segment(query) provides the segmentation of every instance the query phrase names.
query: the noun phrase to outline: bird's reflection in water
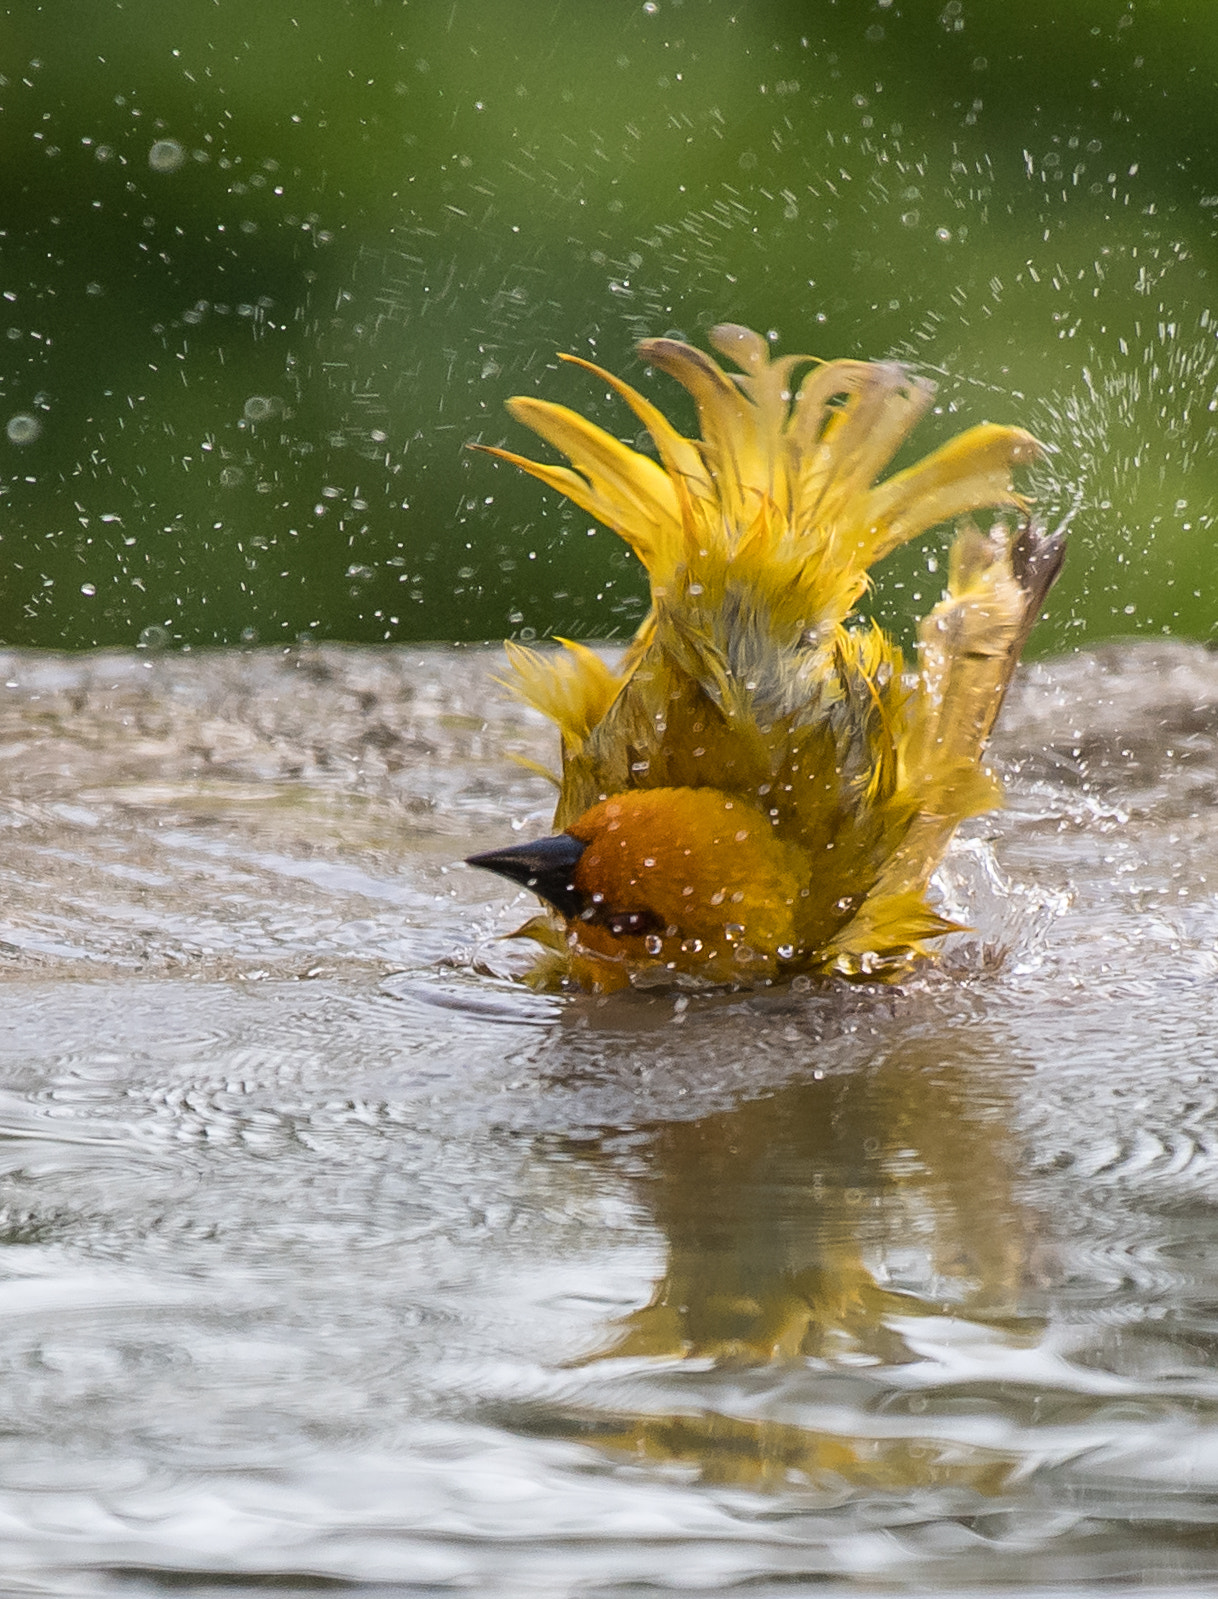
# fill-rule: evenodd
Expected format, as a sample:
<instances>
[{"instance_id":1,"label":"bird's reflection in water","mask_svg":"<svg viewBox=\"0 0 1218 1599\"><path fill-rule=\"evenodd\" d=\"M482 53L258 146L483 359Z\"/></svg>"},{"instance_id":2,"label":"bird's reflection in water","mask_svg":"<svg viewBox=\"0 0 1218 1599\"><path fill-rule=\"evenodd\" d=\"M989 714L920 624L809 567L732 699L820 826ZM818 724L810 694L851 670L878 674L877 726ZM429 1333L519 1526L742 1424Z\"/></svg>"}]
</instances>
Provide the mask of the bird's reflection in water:
<instances>
[{"instance_id":1,"label":"bird's reflection in water","mask_svg":"<svg viewBox=\"0 0 1218 1599\"><path fill-rule=\"evenodd\" d=\"M809 1080L728 1112L651 1129L640 1194L667 1241L667 1268L649 1303L620 1322L583 1370L604 1375L651 1370L662 1380L622 1408L612 1399L595 1419L584 1413L574 1431L640 1461L692 1467L702 1479L772 1487L798 1482L887 1489L958 1485L989 1493L1001 1488L1014 1462L991 1449L964 1446L917 1424L928 1403L925 1383L902 1383L899 1370L921 1357L911 1345L920 1328L965 1326L998 1343L1022 1344L1041 1330L1022 1310L1033 1221L1016 1198L1008 1090L1013 1070L982 1039L941 1034L850 1074ZM993 1401L933 1384L935 1410L990 1409ZM683 1373L697 1386L680 1390Z\"/></svg>"}]
</instances>

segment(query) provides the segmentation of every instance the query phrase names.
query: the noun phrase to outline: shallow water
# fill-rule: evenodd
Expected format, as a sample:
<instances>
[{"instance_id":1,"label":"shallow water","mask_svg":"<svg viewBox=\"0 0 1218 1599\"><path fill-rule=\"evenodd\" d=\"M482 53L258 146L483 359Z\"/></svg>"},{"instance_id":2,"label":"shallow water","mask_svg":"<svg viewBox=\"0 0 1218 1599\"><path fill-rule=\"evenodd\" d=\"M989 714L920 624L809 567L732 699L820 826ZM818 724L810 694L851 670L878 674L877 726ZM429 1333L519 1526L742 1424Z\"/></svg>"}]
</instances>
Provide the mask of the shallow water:
<instances>
[{"instance_id":1,"label":"shallow water","mask_svg":"<svg viewBox=\"0 0 1218 1599\"><path fill-rule=\"evenodd\" d=\"M487 686L496 652L315 650L175 656L0 656L0 960L5 1037L0 1050L0 1563L6 1592L140 1594L357 1586L373 1592L523 1595L1080 1592L1124 1580L1180 1592L1218 1577L1218 832L1218 657L1185 645L1138 645L1031 668L1010 704L996 754L1008 778L1009 810L973 825L944 872L943 893L976 927L908 988L558 1000L513 986L522 951L498 940L526 911L460 858L549 821L548 786L510 756L551 757L545 726Z\"/></svg>"}]
</instances>

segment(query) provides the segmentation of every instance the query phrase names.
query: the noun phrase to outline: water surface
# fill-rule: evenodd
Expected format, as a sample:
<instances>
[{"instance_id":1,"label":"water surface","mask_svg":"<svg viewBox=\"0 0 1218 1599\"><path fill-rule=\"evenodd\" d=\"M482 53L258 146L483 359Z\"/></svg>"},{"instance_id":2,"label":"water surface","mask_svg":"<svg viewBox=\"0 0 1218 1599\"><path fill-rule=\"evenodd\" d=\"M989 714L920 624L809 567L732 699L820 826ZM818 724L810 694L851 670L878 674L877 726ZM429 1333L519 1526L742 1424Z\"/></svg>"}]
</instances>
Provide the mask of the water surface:
<instances>
[{"instance_id":1,"label":"water surface","mask_svg":"<svg viewBox=\"0 0 1218 1599\"><path fill-rule=\"evenodd\" d=\"M972 923L941 963L898 991L813 986L754 994L539 997L511 982L524 952L500 939L528 910L461 857L549 822L550 789L512 757L551 758L547 729L488 685L496 653L339 648L203 655L0 656L0 1327L0 1558L8 1591L111 1595L316 1588L513 1595L1076 1592L1127 1582L1206 1591L1218 1571L1218 827L1218 658L1190 645L1122 646L1031 669L1019 684L997 748L1010 808L972 825L943 873L943 896Z\"/></svg>"}]
</instances>

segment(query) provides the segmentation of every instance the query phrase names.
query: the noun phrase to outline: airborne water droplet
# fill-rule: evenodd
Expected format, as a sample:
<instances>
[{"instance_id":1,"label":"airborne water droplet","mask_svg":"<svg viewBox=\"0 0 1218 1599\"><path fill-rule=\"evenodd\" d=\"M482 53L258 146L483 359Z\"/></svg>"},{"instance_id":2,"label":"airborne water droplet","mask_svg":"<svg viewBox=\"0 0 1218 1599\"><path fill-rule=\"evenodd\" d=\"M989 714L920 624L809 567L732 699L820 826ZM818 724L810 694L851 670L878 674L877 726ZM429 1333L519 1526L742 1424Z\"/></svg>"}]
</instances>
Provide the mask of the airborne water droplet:
<instances>
[{"instance_id":1,"label":"airborne water droplet","mask_svg":"<svg viewBox=\"0 0 1218 1599\"><path fill-rule=\"evenodd\" d=\"M255 423L267 420L274 415L281 408L281 404L276 397L272 397L257 395L251 395L245 402L243 408L243 415L246 421Z\"/></svg>"},{"instance_id":2,"label":"airborne water droplet","mask_svg":"<svg viewBox=\"0 0 1218 1599\"><path fill-rule=\"evenodd\" d=\"M42 425L38 418L27 413L17 413L8 420L5 431L10 443L19 446L30 444L38 438L42 430Z\"/></svg>"},{"instance_id":3,"label":"airborne water droplet","mask_svg":"<svg viewBox=\"0 0 1218 1599\"><path fill-rule=\"evenodd\" d=\"M186 154L181 144L171 138L155 141L149 152L148 163L153 171L166 174L177 171L185 162ZM100 149L98 155L100 159Z\"/></svg>"}]
</instances>

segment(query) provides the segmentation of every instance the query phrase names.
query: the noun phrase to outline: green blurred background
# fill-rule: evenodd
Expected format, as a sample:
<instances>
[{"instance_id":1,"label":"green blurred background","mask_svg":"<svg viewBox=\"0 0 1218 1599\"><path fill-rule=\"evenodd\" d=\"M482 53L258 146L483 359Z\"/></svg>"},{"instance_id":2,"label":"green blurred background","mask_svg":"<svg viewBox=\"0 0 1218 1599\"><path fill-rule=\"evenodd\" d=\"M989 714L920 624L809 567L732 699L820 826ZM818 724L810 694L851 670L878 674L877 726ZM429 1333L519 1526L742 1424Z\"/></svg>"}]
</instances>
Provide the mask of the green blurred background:
<instances>
[{"instance_id":1,"label":"green blurred background","mask_svg":"<svg viewBox=\"0 0 1218 1599\"><path fill-rule=\"evenodd\" d=\"M633 438L633 421L581 372L556 368L555 350L579 351L643 384L684 426L693 422L674 384L643 372L631 349L638 337L674 331L699 341L715 321L738 320L776 334L781 350L905 358L940 380L939 412L920 429L914 454L979 419L1025 423L1057 449L1035 486L1048 519L1073 518L1070 567L1037 640L1042 650L1133 631L1215 635L1217 312L1211 317L1218 190L1218 6L1151 0L739 0L193 0L28 0L5 10L0 106L2 209L0 639L22 645L458 639L628 633L642 610L642 584L622 546L540 486L462 448L471 438L532 448L502 413L506 396L540 389ZM931 542L888 563L876 605L898 627L938 592Z\"/></svg>"}]
</instances>

